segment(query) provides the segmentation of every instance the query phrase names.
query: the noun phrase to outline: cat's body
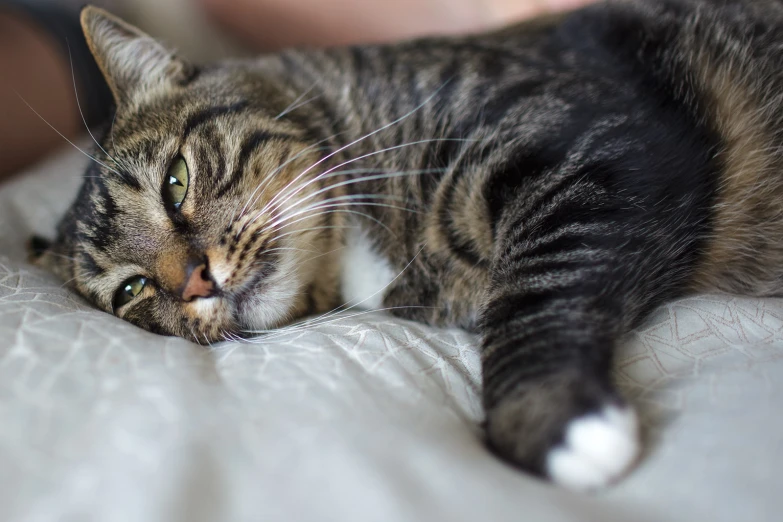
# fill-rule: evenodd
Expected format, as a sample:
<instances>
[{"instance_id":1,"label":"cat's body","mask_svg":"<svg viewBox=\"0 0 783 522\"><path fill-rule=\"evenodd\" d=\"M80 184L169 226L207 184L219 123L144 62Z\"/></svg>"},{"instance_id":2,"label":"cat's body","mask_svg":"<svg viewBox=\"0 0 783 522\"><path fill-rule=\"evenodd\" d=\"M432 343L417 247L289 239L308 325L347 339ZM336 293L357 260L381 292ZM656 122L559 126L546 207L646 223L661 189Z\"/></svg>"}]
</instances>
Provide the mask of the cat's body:
<instances>
[{"instance_id":1,"label":"cat's body","mask_svg":"<svg viewBox=\"0 0 783 522\"><path fill-rule=\"evenodd\" d=\"M321 51L296 51L194 71L130 28L92 9L83 15L86 34L118 100L118 115L77 201L60 226L58 242L40 259L100 306L146 328L205 342L270 328L306 314L329 311L347 300L432 324L465 327L481 334L488 444L510 461L576 488L600 487L630 467L639 449L635 420L609 380L611 356L617 340L660 302L694 290L724 290L760 295L780 295L783 284L783 181L779 171L783 107L783 4L776 2L639 2L599 5L558 19L543 20L486 35ZM171 207L171 175L180 157L187 165L186 195Z\"/></svg>"}]
</instances>

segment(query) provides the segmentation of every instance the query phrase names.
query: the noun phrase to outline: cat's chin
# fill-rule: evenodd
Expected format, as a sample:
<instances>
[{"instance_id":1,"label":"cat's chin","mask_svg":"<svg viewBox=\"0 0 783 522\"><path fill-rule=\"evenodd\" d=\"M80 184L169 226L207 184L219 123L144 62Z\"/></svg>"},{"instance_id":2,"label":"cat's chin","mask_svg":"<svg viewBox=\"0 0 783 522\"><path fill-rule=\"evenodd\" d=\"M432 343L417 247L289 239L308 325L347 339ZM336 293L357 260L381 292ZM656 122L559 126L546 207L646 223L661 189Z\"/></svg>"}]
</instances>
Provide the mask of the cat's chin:
<instances>
[{"instance_id":1,"label":"cat's chin","mask_svg":"<svg viewBox=\"0 0 783 522\"><path fill-rule=\"evenodd\" d=\"M291 281L282 281L272 285L261 285L245 290L236 296L234 300L234 315L239 328L238 334L242 337L248 337L283 325L289 322L294 315L294 311L297 307L297 298L301 296L299 285Z\"/></svg>"}]
</instances>

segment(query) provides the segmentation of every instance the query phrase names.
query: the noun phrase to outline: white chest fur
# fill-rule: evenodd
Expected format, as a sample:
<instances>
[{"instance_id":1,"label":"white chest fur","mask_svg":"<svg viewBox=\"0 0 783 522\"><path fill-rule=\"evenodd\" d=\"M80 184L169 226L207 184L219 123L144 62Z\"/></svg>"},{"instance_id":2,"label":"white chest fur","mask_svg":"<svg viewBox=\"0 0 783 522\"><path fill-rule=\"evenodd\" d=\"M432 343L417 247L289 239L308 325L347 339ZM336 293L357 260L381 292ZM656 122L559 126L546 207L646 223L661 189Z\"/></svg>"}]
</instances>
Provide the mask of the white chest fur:
<instances>
[{"instance_id":1,"label":"white chest fur","mask_svg":"<svg viewBox=\"0 0 783 522\"><path fill-rule=\"evenodd\" d=\"M365 309L376 309L382 307L384 295L389 284L393 281L397 274L392 268L388 261L377 253L366 233L357 227L349 231L343 251L341 262L341 289L343 298L347 304Z\"/></svg>"}]
</instances>

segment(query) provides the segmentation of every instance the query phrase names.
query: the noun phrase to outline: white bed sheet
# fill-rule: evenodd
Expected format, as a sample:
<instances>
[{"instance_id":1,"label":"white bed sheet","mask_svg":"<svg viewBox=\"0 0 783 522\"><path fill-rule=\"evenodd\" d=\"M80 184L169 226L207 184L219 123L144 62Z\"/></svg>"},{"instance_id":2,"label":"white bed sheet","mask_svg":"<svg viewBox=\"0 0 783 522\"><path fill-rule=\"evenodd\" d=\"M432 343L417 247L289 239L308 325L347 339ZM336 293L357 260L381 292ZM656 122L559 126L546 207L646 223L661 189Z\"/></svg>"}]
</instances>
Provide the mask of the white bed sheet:
<instances>
[{"instance_id":1,"label":"white bed sheet","mask_svg":"<svg viewBox=\"0 0 783 522\"><path fill-rule=\"evenodd\" d=\"M391 521L485 520L566 521L768 521L783 520L783 300L698 296L664 306L639 330L628 338L617 358L617 377L628 396L641 410L648 450L638 470L617 486L594 496L570 493L524 475L496 459L481 445L480 370L473 337L457 330L439 330L377 314L341 319L315 329L278 336L258 344L222 343L207 350L183 340L152 335L92 308L52 277L25 262L24 242L33 231L48 234L73 196L85 159L77 152L68 150L0 188L0 521Z\"/></svg>"}]
</instances>

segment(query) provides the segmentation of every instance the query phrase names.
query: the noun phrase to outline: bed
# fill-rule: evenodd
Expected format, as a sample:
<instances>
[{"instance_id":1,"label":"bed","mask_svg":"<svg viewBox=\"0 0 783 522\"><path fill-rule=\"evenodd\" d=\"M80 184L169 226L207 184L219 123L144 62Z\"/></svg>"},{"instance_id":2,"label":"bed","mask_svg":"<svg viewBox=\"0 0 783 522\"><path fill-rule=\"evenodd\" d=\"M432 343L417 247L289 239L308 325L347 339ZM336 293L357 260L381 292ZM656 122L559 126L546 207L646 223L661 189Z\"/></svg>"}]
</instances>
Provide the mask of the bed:
<instances>
[{"instance_id":1,"label":"bed","mask_svg":"<svg viewBox=\"0 0 783 522\"><path fill-rule=\"evenodd\" d=\"M86 158L70 148L0 187L0 514L2 521L366 521L505 520L554 521L780 521L783 503L783 300L697 295L662 307L625 341L616 359L616 379L641 414L647 451L639 467L620 484L596 495L573 494L521 473L493 457L481 443L480 366L473 336L460 331L434 329L378 313L346 314L318 327L273 335L253 343L227 342L204 348L183 340L150 334L91 307L53 277L27 263L24 242L32 232L50 235L57 219L74 195Z\"/></svg>"}]
</instances>

